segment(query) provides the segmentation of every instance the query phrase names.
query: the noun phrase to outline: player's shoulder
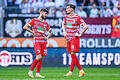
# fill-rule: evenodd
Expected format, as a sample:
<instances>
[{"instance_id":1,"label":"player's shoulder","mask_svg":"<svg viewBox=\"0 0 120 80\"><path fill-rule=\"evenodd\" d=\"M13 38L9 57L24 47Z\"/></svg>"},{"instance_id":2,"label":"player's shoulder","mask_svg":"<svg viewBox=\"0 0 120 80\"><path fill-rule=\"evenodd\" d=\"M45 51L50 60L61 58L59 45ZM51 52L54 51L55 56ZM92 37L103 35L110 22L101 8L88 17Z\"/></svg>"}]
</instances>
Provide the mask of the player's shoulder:
<instances>
[{"instance_id":1,"label":"player's shoulder","mask_svg":"<svg viewBox=\"0 0 120 80\"><path fill-rule=\"evenodd\" d=\"M44 23L48 24L49 23L45 20L44 19Z\"/></svg>"},{"instance_id":2,"label":"player's shoulder","mask_svg":"<svg viewBox=\"0 0 120 80\"><path fill-rule=\"evenodd\" d=\"M38 19L36 18L34 18L29 21L34 21Z\"/></svg>"},{"instance_id":3,"label":"player's shoulder","mask_svg":"<svg viewBox=\"0 0 120 80\"><path fill-rule=\"evenodd\" d=\"M81 20L82 18L77 14L76 13L76 18Z\"/></svg>"},{"instance_id":4,"label":"player's shoulder","mask_svg":"<svg viewBox=\"0 0 120 80\"><path fill-rule=\"evenodd\" d=\"M70 16L66 15L65 18L66 18Z\"/></svg>"},{"instance_id":5,"label":"player's shoulder","mask_svg":"<svg viewBox=\"0 0 120 80\"><path fill-rule=\"evenodd\" d=\"M37 20L39 19L35 17L34 19L33 17L33 20Z\"/></svg>"},{"instance_id":6,"label":"player's shoulder","mask_svg":"<svg viewBox=\"0 0 120 80\"><path fill-rule=\"evenodd\" d=\"M82 18L77 14L76 13L75 17L80 18Z\"/></svg>"}]
</instances>

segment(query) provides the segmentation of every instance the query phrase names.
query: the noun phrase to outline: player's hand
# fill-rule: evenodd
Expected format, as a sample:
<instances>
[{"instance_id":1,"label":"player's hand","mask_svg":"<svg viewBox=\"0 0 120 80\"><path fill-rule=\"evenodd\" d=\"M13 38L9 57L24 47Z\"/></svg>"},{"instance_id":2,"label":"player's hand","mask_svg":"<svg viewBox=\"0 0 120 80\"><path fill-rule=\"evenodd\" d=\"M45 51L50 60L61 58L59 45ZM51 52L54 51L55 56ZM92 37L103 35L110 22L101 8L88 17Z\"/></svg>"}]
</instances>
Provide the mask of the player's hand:
<instances>
[{"instance_id":1,"label":"player's hand","mask_svg":"<svg viewBox=\"0 0 120 80\"><path fill-rule=\"evenodd\" d=\"M48 38L49 37L44 37L44 41L45 39L47 42Z\"/></svg>"},{"instance_id":2,"label":"player's hand","mask_svg":"<svg viewBox=\"0 0 120 80\"><path fill-rule=\"evenodd\" d=\"M68 36L67 35L66 31L65 33L64 31L64 37Z\"/></svg>"},{"instance_id":3,"label":"player's hand","mask_svg":"<svg viewBox=\"0 0 120 80\"><path fill-rule=\"evenodd\" d=\"M81 37L81 34L75 33L75 37Z\"/></svg>"}]
</instances>

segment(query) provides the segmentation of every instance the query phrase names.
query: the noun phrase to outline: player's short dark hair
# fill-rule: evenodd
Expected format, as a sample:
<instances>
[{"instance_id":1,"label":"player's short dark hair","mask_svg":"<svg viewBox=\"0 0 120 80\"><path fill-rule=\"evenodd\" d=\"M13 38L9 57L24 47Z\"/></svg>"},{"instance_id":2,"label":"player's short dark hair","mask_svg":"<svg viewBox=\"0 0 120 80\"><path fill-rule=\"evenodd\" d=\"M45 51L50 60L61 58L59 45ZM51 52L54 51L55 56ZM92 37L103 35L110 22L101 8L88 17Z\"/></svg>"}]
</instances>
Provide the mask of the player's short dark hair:
<instances>
[{"instance_id":1,"label":"player's short dark hair","mask_svg":"<svg viewBox=\"0 0 120 80\"><path fill-rule=\"evenodd\" d=\"M68 4L65 6L70 6L71 9L72 7L75 11L76 6L72 4Z\"/></svg>"},{"instance_id":2,"label":"player's short dark hair","mask_svg":"<svg viewBox=\"0 0 120 80\"><path fill-rule=\"evenodd\" d=\"M42 12L47 12L48 14L48 10L45 8L43 8L39 11Z\"/></svg>"}]
</instances>

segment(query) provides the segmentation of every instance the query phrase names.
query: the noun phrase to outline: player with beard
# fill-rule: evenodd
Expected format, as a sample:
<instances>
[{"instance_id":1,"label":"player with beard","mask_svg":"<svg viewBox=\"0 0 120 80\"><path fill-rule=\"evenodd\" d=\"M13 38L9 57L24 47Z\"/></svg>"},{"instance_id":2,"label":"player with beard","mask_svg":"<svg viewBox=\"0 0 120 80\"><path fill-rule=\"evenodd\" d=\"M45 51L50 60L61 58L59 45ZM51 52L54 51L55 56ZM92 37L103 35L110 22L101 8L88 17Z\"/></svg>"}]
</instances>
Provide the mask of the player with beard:
<instances>
[{"instance_id":1,"label":"player with beard","mask_svg":"<svg viewBox=\"0 0 120 80\"><path fill-rule=\"evenodd\" d=\"M75 6L71 4L68 4L66 7L67 16L65 18L62 24L62 26L65 39L66 37L67 43L67 52L71 54L72 61L71 62L70 71L66 74L63 76L72 76L73 68L74 70L75 65L78 67L79 71L79 77L81 77L85 75L85 73L82 68L76 55L76 52L77 54L80 50L80 38L88 28L86 24L81 17L76 14L75 13ZM81 24L83 26L83 30L80 32L79 33L80 27Z\"/></svg>"},{"instance_id":2,"label":"player with beard","mask_svg":"<svg viewBox=\"0 0 120 80\"><path fill-rule=\"evenodd\" d=\"M33 78L34 77L33 75L33 71L36 66L36 73L35 77L45 78L44 76L40 75L40 71L42 66L42 61L44 56L47 56L47 46L46 48L47 41L50 36L52 36L52 32L51 29L48 24L45 20L45 19L48 14L48 10L44 8L40 10L40 16L38 18L34 18L23 27L23 29L24 29L32 33L34 37L33 43L36 55L36 59L34 60L28 73L28 76ZM49 33L47 37L45 36L45 32L48 31L49 31ZM32 29L32 30L28 28L31 27Z\"/></svg>"}]
</instances>

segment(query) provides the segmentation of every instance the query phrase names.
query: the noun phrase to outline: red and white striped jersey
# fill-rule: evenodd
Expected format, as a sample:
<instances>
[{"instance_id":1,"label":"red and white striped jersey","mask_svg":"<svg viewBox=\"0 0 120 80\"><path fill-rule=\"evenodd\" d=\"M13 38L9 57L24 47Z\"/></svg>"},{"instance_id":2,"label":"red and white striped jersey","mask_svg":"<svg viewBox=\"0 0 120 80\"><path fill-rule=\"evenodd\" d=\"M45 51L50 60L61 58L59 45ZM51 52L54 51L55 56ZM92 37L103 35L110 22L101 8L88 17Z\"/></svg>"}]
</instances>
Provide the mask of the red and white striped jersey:
<instances>
[{"instance_id":1,"label":"red and white striped jersey","mask_svg":"<svg viewBox=\"0 0 120 80\"><path fill-rule=\"evenodd\" d=\"M42 44L47 44L47 41L44 40L45 34L45 32L50 30L50 28L48 24L45 20L41 21L41 20L37 18L33 18L29 23L28 21L28 25L32 27L32 32L33 30L35 34L36 32L36 36L34 38L34 42L38 42Z\"/></svg>"},{"instance_id":2,"label":"red and white striped jersey","mask_svg":"<svg viewBox=\"0 0 120 80\"><path fill-rule=\"evenodd\" d=\"M79 33L80 25L84 23L85 23L81 17L76 14L73 16L66 16L64 20L65 27L67 34L66 38L67 40L68 41L73 39L74 37L75 39L75 33Z\"/></svg>"}]
</instances>

